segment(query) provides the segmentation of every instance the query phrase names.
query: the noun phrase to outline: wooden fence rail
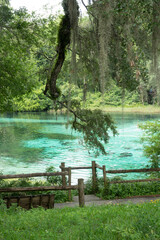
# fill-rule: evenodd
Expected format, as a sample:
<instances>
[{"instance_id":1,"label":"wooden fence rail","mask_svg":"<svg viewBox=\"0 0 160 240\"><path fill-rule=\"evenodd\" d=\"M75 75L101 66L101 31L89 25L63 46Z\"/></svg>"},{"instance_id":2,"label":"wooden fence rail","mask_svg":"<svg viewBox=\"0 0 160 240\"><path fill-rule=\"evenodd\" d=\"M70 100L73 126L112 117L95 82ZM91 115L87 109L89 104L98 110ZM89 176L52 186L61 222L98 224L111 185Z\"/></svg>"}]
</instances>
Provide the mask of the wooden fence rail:
<instances>
[{"instance_id":1,"label":"wooden fence rail","mask_svg":"<svg viewBox=\"0 0 160 240\"><path fill-rule=\"evenodd\" d=\"M91 166L70 167L66 167L64 161L60 166L61 172L37 173L26 174L4 175L0 175L0 179L6 179L23 178L27 178L51 176L61 176L62 178L62 186L50 186L28 187L18 187L0 188L0 193L5 192L17 192L38 191L59 190L68 190L68 196L70 201L71 199L71 190L77 189L79 194L79 206L82 207L85 205L84 194L84 180L82 179L78 179L78 184L76 185L72 185L71 181L72 177L72 170L92 169L92 188L94 193L96 193L98 187L97 178L97 169L101 169L103 173L104 185L105 187L108 181L107 176L108 173L112 174L123 173L133 173L156 172L160 172L160 168L152 168L148 169L148 168L139 169L117 170L106 170L106 166L105 165L101 166L95 163L97 162L93 161L92 162ZM141 179L133 180L113 181L108 182L111 184L142 182L156 181L160 181L160 177L155 179ZM51 200L54 200L54 196L45 196L47 206L53 206L55 205L51 203ZM33 202L33 199L37 196L31 197L33 196L28 196L30 200L29 201L29 206L31 206ZM7 197L7 206L10 206L10 203L11 199ZM40 194L39 200L35 200L41 202L42 204L42 198ZM12 197L17 199L17 204L19 204L19 197ZM66 176L68 176L68 181L66 180Z\"/></svg>"},{"instance_id":2,"label":"wooden fence rail","mask_svg":"<svg viewBox=\"0 0 160 240\"><path fill-rule=\"evenodd\" d=\"M92 167L86 166L82 167L70 167L72 171L73 170L80 170L85 169L83 170L88 169L92 169ZM68 170L68 167L65 167L64 170Z\"/></svg>"},{"instance_id":3,"label":"wooden fence rail","mask_svg":"<svg viewBox=\"0 0 160 240\"><path fill-rule=\"evenodd\" d=\"M19 178L17 179L24 178L38 177L51 176L62 176L62 186L48 186L28 187L10 187L0 188L0 193L7 193L20 192L37 191L66 190L68 191L69 200L71 200L71 190L73 190L77 189L79 194L79 206L82 207L85 205L84 198L84 180L82 179L78 179L78 184L76 185L71 185L71 169L69 168L68 167L67 171L63 171L63 168L61 172L37 173L25 174L5 175L0 175L0 179L12 179ZM54 207L54 195L52 194L44 195L40 194L42 195L18 196L14 197L16 196L3 197L5 198L7 207L10 207L11 203L17 203L17 206L22 206L23 207L25 206L26 209L30 209L32 205L36 205L37 207L38 201L40 206L44 206L42 204L43 201L45 207L51 208L49 207ZM66 176L68 176L68 184L67 186ZM20 205L20 200L22 204ZM36 201L36 204L33 202ZM28 202L26 205L26 201Z\"/></svg>"},{"instance_id":4,"label":"wooden fence rail","mask_svg":"<svg viewBox=\"0 0 160 240\"><path fill-rule=\"evenodd\" d=\"M51 172L47 173L37 173L23 174L7 175L0 175L0 179L7 179L22 178L29 178L36 177L51 176L61 176L68 175L68 172Z\"/></svg>"},{"instance_id":5,"label":"wooden fence rail","mask_svg":"<svg viewBox=\"0 0 160 240\"><path fill-rule=\"evenodd\" d=\"M97 191L97 169L99 169L103 171L104 186L105 185L107 184L107 175L108 173L112 174L123 173L137 173L154 172L160 172L160 168L149 168L137 169L119 170L106 170L106 166L105 165L101 166L95 163L97 162L93 161L92 162L92 166L70 167L65 167L65 163L61 164L60 168L61 168L62 171L68 171L69 168L70 170L70 180L71 178L71 170L91 169L92 169L92 189L94 193ZM112 181L108 182L111 184L122 183L128 183L143 182L160 181L160 178L155 178L157 179L142 179L130 180L116 181Z\"/></svg>"},{"instance_id":6,"label":"wooden fence rail","mask_svg":"<svg viewBox=\"0 0 160 240\"><path fill-rule=\"evenodd\" d=\"M122 183L128 183L141 182L149 182L160 181L160 178L155 178L153 179L143 179L131 180L117 181L112 181L108 182L111 184Z\"/></svg>"},{"instance_id":7,"label":"wooden fence rail","mask_svg":"<svg viewBox=\"0 0 160 240\"><path fill-rule=\"evenodd\" d=\"M64 186L66 187L60 186L48 186L32 187L14 187L4 188L0 188L0 192L20 192L35 191L42 191L57 190L71 190L78 189L78 186L77 185L74 185L70 186Z\"/></svg>"}]
</instances>

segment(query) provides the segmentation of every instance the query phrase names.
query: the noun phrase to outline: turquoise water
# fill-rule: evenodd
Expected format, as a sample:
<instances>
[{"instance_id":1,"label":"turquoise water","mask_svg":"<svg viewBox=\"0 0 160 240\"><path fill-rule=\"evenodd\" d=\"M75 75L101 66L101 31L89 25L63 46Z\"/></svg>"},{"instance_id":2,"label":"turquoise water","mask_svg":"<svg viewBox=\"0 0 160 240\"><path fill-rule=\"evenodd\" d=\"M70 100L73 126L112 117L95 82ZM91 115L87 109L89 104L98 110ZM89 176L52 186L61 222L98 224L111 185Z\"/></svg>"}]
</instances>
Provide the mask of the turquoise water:
<instances>
[{"instance_id":1,"label":"turquoise water","mask_svg":"<svg viewBox=\"0 0 160 240\"><path fill-rule=\"evenodd\" d=\"M142 168L148 163L148 159L143 156L143 147L139 140L142 133L138 127L138 123L142 123L148 120L160 119L160 115L128 114L112 114L112 116L115 120L117 124L117 128L119 135L115 137L111 137L110 141L106 148L108 155L106 156L101 155L96 158L92 155L89 155L88 151L80 143L81 136L69 129L70 127L66 128L67 117L62 115L57 117L48 113L20 113L16 114L0 115L0 172L6 174L40 172L44 172L47 167L53 166L58 169L61 162L65 162L67 166L90 166L93 159L100 165L106 165L106 169L119 169ZM80 176L87 179L90 173L91 172L87 171L76 172L75 170L74 178ZM123 175L129 178L135 178L139 176L138 174L129 174L129 176Z\"/></svg>"}]
</instances>

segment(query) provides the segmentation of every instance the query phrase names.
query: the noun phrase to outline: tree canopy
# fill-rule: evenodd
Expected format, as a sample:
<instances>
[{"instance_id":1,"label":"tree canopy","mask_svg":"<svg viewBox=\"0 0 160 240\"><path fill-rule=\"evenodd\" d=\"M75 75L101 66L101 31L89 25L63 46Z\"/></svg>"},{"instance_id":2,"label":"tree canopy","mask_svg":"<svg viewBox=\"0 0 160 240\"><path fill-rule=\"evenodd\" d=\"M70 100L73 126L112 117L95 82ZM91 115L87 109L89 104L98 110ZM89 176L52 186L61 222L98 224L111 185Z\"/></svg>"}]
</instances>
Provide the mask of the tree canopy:
<instances>
[{"instance_id":1,"label":"tree canopy","mask_svg":"<svg viewBox=\"0 0 160 240\"><path fill-rule=\"evenodd\" d=\"M68 108L70 112L74 114L74 118L72 125L74 129L83 133L85 142L92 146L94 145L104 153L105 151L100 142L108 140L108 129L104 129L105 123L115 134L116 132L113 122L111 128L108 116L106 114L104 122L99 121L104 117L103 112L99 112L83 109L77 104L75 110L74 105L75 101L66 106L66 96L63 96L65 103L58 100L61 94L57 85L57 79L63 65L68 46L72 45L72 59L71 59L74 81L77 77L75 73L77 59L76 57L77 51L83 65L87 64L91 65L91 73L92 77L98 77L99 90L104 94L110 84L110 77L124 90L128 89L132 91L138 87L141 89L148 79L148 74L147 61L153 59L153 73L156 78L157 96L158 96L159 87L158 72L157 68L158 60L157 54L158 42L157 33L159 30L158 19L159 15L157 11L159 5L158 1L153 1L143 2L138 0L130 1L109 0L97 1L89 1L87 8L90 18L91 27L87 32L87 36L89 43L87 48L88 52L86 54L86 41L83 42L84 36L82 37L83 28L78 25L79 9L77 1L63 0L62 4L64 11L64 15L61 20L58 33L57 58L52 68L46 84L45 94L53 100L57 101L61 105ZM88 132L90 122L92 125L92 130ZM95 132L92 131L95 122ZM96 66L94 71L92 66ZM98 119L97 115L102 116Z\"/></svg>"},{"instance_id":2,"label":"tree canopy","mask_svg":"<svg viewBox=\"0 0 160 240\"><path fill-rule=\"evenodd\" d=\"M37 70L37 67L34 61L34 57L32 53L32 49L34 44L36 44L36 39L32 35L33 31L35 31L35 24L30 23L30 17L24 8L13 12L11 8L5 4L1 4L0 7L0 47L0 84L0 109L8 109L12 103L13 97L20 96L30 91L36 82L36 78L35 74Z\"/></svg>"},{"instance_id":3,"label":"tree canopy","mask_svg":"<svg viewBox=\"0 0 160 240\"><path fill-rule=\"evenodd\" d=\"M115 135L117 133L115 125L110 116L99 109L88 109L82 101L86 102L88 92L95 94L96 98L100 96L102 100L101 105L105 104L106 99L108 100L113 88L116 93L114 99L121 92L122 100L129 93L136 93L142 103L153 103L160 104L160 61L159 57L160 37L160 2L157 0L149 0L145 1L135 0L90 0L87 5L82 1L88 12L88 16L82 18L80 15L80 9L76 0L63 0L62 4L64 11L64 15L60 16L50 16L47 18L41 18L27 12L26 9L12 10L8 1L4 0L0 2L0 77L0 110L18 107L21 109L18 98L21 98L23 102L27 103L28 99L32 102L33 110L36 109L36 101L38 100L41 109L47 109L53 106L55 110L65 108L73 115L73 120L70 122L73 129L82 133L87 146L98 152L107 153L104 145L109 139L109 130ZM44 100L46 95L49 100Z\"/></svg>"}]
</instances>

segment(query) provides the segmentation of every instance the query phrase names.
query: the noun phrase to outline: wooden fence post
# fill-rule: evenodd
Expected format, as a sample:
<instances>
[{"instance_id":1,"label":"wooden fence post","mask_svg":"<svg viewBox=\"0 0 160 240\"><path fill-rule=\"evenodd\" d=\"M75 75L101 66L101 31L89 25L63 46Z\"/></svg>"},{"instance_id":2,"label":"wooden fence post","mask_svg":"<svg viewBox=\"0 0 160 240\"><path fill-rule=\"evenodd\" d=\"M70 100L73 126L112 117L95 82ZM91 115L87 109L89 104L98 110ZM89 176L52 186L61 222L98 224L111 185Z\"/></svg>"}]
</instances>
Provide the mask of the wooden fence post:
<instances>
[{"instance_id":1,"label":"wooden fence post","mask_svg":"<svg viewBox=\"0 0 160 240\"><path fill-rule=\"evenodd\" d=\"M69 167L68 170L68 183L71 188L71 167ZM68 198L70 202L72 199L71 190L68 190Z\"/></svg>"},{"instance_id":2,"label":"wooden fence post","mask_svg":"<svg viewBox=\"0 0 160 240\"><path fill-rule=\"evenodd\" d=\"M92 161L92 188L94 193L96 193L97 189L97 178L96 169L96 165L95 161Z\"/></svg>"},{"instance_id":3,"label":"wooden fence post","mask_svg":"<svg viewBox=\"0 0 160 240\"><path fill-rule=\"evenodd\" d=\"M32 208L33 196L30 196L29 201L29 209L31 209Z\"/></svg>"},{"instance_id":4,"label":"wooden fence post","mask_svg":"<svg viewBox=\"0 0 160 240\"><path fill-rule=\"evenodd\" d=\"M49 195L48 198L48 209L54 208L54 195Z\"/></svg>"},{"instance_id":5,"label":"wooden fence post","mask_svg":"<svg viewBox=\"0 0 160 240\"><path fill-rule=\"evenodd\" d=\"M84 207L85 206L84 191L84 179L78 179L78 185L79 199L79 205L80 207Z\"/></svg>"},{"instance_id":6,"label":"wooden fence post","mask_svg":"<svg viewBox=\"0 0 160 240\"><path fill-rule=\"evenodd\" d=\"M103 173L104 183L104 187L105 187L107 182L106 175L106 167L107 166L103 165Z\"/></svg>"},{"instance_id":7,"label":"wooden fence post","mask_svg":"<svg viewBox=\"0 0 160 240\"><path fill-rule=\"evenodd\" d=\"M66 179L65 175L62 175L62 186L65 187L66 187ZM65 162L62 162L61 165L61 171L64 172L65 170L64 171L65 166Z\"/></svg>"},{"instance_id":8,"label":"wooden fence post","mask_svg":"<svg viewBox=\"0 0 160 240\"><path fill-rule=\"evenodd\" d=\"M7 208L10 208L11 205L11 201L9 196L7 199Z\"/></svg>"}]
</instances>

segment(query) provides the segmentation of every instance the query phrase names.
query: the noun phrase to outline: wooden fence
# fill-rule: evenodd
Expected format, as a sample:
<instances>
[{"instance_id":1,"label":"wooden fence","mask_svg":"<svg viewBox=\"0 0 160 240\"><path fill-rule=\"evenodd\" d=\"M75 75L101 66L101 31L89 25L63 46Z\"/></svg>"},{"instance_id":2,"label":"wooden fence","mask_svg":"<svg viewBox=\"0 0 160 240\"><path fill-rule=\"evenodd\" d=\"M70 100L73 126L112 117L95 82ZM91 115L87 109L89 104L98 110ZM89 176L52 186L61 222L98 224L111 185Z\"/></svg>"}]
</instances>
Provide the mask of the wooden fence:
<instances>
[{"instance_id":1,"label":"wooden fence","mask_svg":"<svg viewBox=\"0 0 160 240\"><path fill-rule=\"evenodd\" d=\"M69 193L69 200L71 200L71 190L78 189L79 197L79 206L82 207L85 205L84 198L84 180L82 179L78 179L78 184L76 185L71 185L71 178L70 180L71 174L69 170L67 171L58 172L42 173L23 174L9 175L0 175L0 179L12 179L19 178L17 179L24 178L42 177L47 176L62 176L62 186L48 186L28 187L16 187L0 188L0 193L5 193L9 192L10 193L16 192L23 193L21 192L35 191L39 191L60 190L67 190ZM53 208L54 206L54 195L52 194L44 195L40 194L42 195L36 195L12 197L12 196L8 197L4 197L7 207L9 207L13 203L17 203L17 205L23 207L27 209L29 209L32 207L42 206L46 208ZM67 186L66 177L67 175L69 184Z\"/></svg>"},{"instance_id":2,"label":"wooden fence","mask_svg":"<svg viewBox=\"0 0 160 240\"><path fill-rule=\"evenodd\" d=\"M107 182L107 174L127 173L139 173L156 172L160 172L160 168L149 168L137 169L119 170L106 170L106 166L104 164L102 167L95 163L97 162L93 161L91 166L71 167L65 167L65 163L61 163L60 167L62 172L67 171L68 171L70 183L71 185L71 171L73 170L90 169L92 170L92 188L94 193L96 193L98 185L97 180L97 169L98 169L102 170L103 174L104 186L106 186ZM108 182L111 184L122 183L126 183L143 182L147 182L160 181L160 178L155 178L153 179L142 179L130 180L116 181L112 181Z\"/></svg>"},{"instance_id":3,"label":"wooden fence","mask_svg":"<svg viewBox=\"0 0 160 240\"><path fill-rule=\"evenodd\" d=\"M61 190L68 190L68 196L71 201L71 190L78 189L79 199L79 206L82 207L85 205L84 192L84 179L78 179L78 185L71 185L72 175L72 170L76 170L91 169L92 171L92 188L94 193L96 193L98 187L97 178L97 169L101 169L103 173L104 187L107 183L107 174L126 173L132 173L159 172L160 168L149 168L151 169L146 168L140 169L118 170L106 170L106 166L104 164L101 168L95 161L92 161L92 165L90 166L70 167L66 167L64 162L60 164L61 172L39 173L26 174L6 175L0 175L0 179L31 178L35 177L58 176L62 176L62 186L53 186L55 185L49 186L27 187L16 187L0 188L0 193L15 192L19 192L38 191ZM37 195L36 195L12 197L3 197L8 208L13 203L17 203L17 205L29 209L32 207L42 206L46 208L54 208L54 194L48 195L41 195L43 194ZM112 181L108 182L111 184L124 183L160 181L160 177L155 179L140 179L134 180ZM66 181L66 176L68 176L68 181Z\"/></svg>"}]
</instances>

